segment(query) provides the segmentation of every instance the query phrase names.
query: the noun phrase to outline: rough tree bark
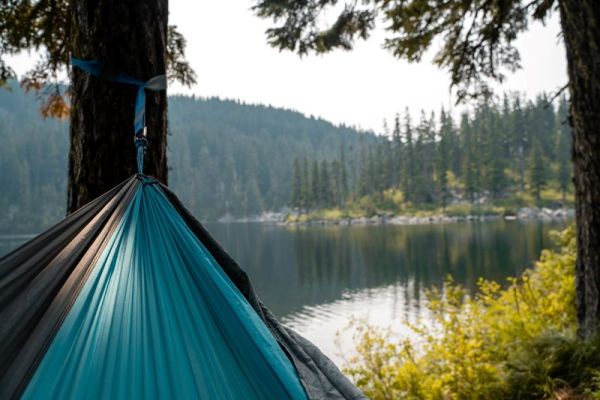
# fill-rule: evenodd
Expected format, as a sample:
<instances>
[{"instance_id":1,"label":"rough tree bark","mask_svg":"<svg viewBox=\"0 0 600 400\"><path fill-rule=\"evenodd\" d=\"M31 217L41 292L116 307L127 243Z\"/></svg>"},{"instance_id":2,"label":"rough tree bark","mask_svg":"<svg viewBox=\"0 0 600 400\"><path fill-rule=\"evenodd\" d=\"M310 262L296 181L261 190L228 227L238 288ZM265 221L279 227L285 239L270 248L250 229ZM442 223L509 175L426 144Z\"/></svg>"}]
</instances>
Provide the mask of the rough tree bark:
<instances>
[{"instance_id":1,"label":"rough tree bark","mask_svg":"<svg viewBox=\"0 0 600 400\"><path fill-rule=\"evenodd\" d=\"M581 337L588 338L598 332L600 320L600 2L596 0L560 0L559 4L562 28L568 63L569 87L571 99L570 104L570 120L573 136L572 151L576 209L577 240L576 287L577 315L579 320Z\"/></svg>"},{"instance_id":2,"label":"rough tree bark","mask_svg":"<svg viewBox=\"0 0 600 400\"><path fill-rule=\"evenodd\" d=\"M108 81L98 77L91 77L79 69L73 69L72 79L68 197L67 211L72 212L119 183L136 172L133 124L136 87ZM82 59L103 61L136 78L144 80L166 72L166 55L168 8L168 0L72 0L72 56ZM165 91L159 93L146 91L146 121L149 143L143 172L154 177L167 184L166 139L167 117L167 100Z\"/></svg>"}]
</instances>

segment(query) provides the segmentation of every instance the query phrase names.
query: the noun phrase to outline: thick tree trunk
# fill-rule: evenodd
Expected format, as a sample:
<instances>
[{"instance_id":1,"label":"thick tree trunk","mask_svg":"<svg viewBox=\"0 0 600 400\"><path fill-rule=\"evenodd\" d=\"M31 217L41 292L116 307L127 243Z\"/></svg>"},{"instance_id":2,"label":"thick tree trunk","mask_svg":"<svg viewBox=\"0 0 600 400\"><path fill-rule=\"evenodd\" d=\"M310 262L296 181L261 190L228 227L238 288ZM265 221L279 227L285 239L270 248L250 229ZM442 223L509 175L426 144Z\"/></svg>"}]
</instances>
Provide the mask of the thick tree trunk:
<instances>
[{"instance_id":1,"label":"thick tree trunk","mask_svg":"<svg viewBox=\"0 0 600 400\"><path fill-rule=\"evenodd\" d=\"M134 86L108 81L98 77L90 76L76 68L72 72L72 106L71 113L68 194L67 212L74 211L124 180L136 172L133 124L136 90ZM72 0L72 12L73 56L81 59L102 61L138 79L145 80L166 72L166 51L168 8L168 0ZM144 173L155 177L166 184L167 178L166 147L167 107L166 93L146 91L146 121L149 143L144 169Z\"/></svg>"},{"instance_id":2,"label":"thick tree trunk","mask_svg":"<svg viewBox=\"0 0 600 400\"><path fill-rule=\"evenodd\" d=\"M576 286L577 314L580 325L580 334L587 339L598 332L600 320L600 2L596 0L559 0L562 29L568 63L569 86L571 98L570 105L570 120L573 136L573 167L576 207L577 241Z\"/></svg>"}]
</instances>

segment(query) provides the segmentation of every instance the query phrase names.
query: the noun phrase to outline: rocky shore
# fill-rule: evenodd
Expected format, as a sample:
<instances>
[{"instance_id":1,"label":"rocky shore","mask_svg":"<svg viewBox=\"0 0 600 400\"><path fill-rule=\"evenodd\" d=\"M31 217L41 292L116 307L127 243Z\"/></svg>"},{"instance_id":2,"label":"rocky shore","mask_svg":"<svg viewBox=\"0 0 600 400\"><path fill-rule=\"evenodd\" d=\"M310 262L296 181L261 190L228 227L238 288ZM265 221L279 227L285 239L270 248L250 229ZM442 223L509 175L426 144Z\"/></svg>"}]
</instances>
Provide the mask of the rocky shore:
<instances>
[{"instance_id":1,"label":"rocky shore","mask_svg":"<svg viewBox=\"0 0 600 400\"><path fill-rule=\"evenodd\" d=\"M378 225L382 224L399 225L413 225L453 223L465 221L473 221L496 220L502 219L509 220L541 220L545 221L564 220L574 218L574 209L554 209L529 207L520 209L516 215L481 215L449 216L444 214L425 216L380 216L353 218L331 219L315 219L296 222L289 222L281 221L280 223L291 225L301 225L305 226L314 225Z\"/></svg>"}]
</instances>

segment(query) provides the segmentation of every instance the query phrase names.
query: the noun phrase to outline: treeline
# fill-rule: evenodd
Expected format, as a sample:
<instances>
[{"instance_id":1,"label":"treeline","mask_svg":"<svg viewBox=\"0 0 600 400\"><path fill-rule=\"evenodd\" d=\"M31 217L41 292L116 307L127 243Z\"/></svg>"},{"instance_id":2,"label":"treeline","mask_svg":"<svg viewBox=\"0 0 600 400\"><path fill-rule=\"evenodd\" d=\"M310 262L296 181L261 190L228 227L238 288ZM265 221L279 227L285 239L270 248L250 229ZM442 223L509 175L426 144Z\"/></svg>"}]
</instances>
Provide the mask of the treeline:
<instances>
[{"instance_id":1,"label":"treeline","mask_svg":"<svg viewBox=\"0 0 600 400\"><path fill-rule=\"evenodd\" d=\"M178 96L169 98L169 146L170 184L186 205L202 218L214 219L227 215L235 217L252 216L267 210L277 210L290 205L289 196L292 178L291 161L295 157L312 157L320 159L334 159L343 143L354 147L363 141L375 142L375 135L343 126L336 126L326 121L296 112L267 106L245 104L240 102L216 99L196 99Z\"/></svg>"},{"instance_id":2,"label":"treeline","mask_svg":"<svg viewBox=\"0 0 600 400\"><path fill-rule=\"evenodd\" d=\"M168 162L170 167L169 184L196 216L205 220L216 219L228 214L237 217L254 215L266 210L277 210L290 205L303 209L344 207L357 199L368 197L376 200L391 187L401 191L405 200L416 207L439 205L458 200L481 201L487 198L503 198L519 192L534 196L549 189L566 192L570 191L569 132L566 122L567 101L560 98L556 107L547 106L548 98L544 94L531 102L513 94L498 102L482 102L455 122L445 111L436 116L423 114L416 123L406 111L392 121L383 137L286 110L219 99L198 99L180 96L170 97L169 112ZM61 219L65 211L68 145L67 122L41 118L35 96L26 94L14 83L11 92L0 89L0 208L0 231L13 233L38 231Z\"/></svg>"},{"instance_id":3,"label":"treeline","mask_svg":"<svg viewBox=\"0 0 600 400\"><path fill-rule=\"evenodd\" d=\"M10 92L0 88L0 233L29 233L36 232L63 218L65 214L67 173L68 127L66 122L53 119L43 119L40 114L38 105L33 96L24 94L14 83Z\"/></svg>"},{"instance_id":4,"label":"treeline","mask_svg":"<svg viewBox=\"0 0 600 400\"><path fill-rule=\"evenodd\" d=\"M337 126L318 118L308 117L293 111L214 98L204 99L182 96L169 98L169 132L168 143L169 185L198 218L205 220L213 220L227 214L237 217L253 215L266 210L274 210L288 205L292 178L290 161L295 156L301 157L308 156L324 159L336 157L342 142L354 146L362 140L373 141L375 136L349 127ZM30 233L37 232L64 217L66 200L67 163L69 139L67 122L42 118L38 103L33 95L24 93L14 81L9 91L0 88L0 210L0 233Z\"/></svg>"},{"instance_id":5,"label":"treeline","mask_svg":"<svg viewBox=\"0 0 600 400\"><path fill-rule=\"evenodd\" d=\"M337 158L327 160L295 159L292 166L294 178L290 197L292 207L304 210L344 206L346 202L369 196L377 201L387 189L399 189L405 203L415 206L445 206L452 202L482 202L527 195L539 204L542 199L545 188L561 193L555 202L564 203L567 194L571 189L570 130L567 120L567 100L562 96L555 107L545 93L530 101L526 101L518 94L506 94L500 101L489 98L481 101L471 110L463 112L457 123L447 110L442 109L438 115L422 113L417 123L406 109L402 116L397 113L390 128L385 124L385 134L375 142L359 144L358 149L351 146L342 147Z\"/></svg>"}]
</instances>

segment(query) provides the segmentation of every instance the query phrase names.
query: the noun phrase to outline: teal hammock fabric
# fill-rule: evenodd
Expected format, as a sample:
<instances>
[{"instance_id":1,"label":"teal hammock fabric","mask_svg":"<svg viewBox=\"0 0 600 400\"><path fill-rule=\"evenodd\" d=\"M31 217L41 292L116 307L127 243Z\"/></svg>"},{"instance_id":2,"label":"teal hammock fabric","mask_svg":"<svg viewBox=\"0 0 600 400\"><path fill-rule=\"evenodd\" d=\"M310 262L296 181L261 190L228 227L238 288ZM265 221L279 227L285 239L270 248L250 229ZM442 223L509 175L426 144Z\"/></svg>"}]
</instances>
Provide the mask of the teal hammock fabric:
<instances>
[{"instance_id":1,"label":"teal hammock fabric","mask_svg":"<svg viewBox=\"0 0 600 400\"><path fill-rule=\"evenodd\" d=\"M22 399L141 399L164 398L239 399L307 399L295 369L263 322L206 249L193 234L158 186L151 184L140 184L116 229L97 261L74 303L23 393Z\"/></svg>"}]
</instances>

